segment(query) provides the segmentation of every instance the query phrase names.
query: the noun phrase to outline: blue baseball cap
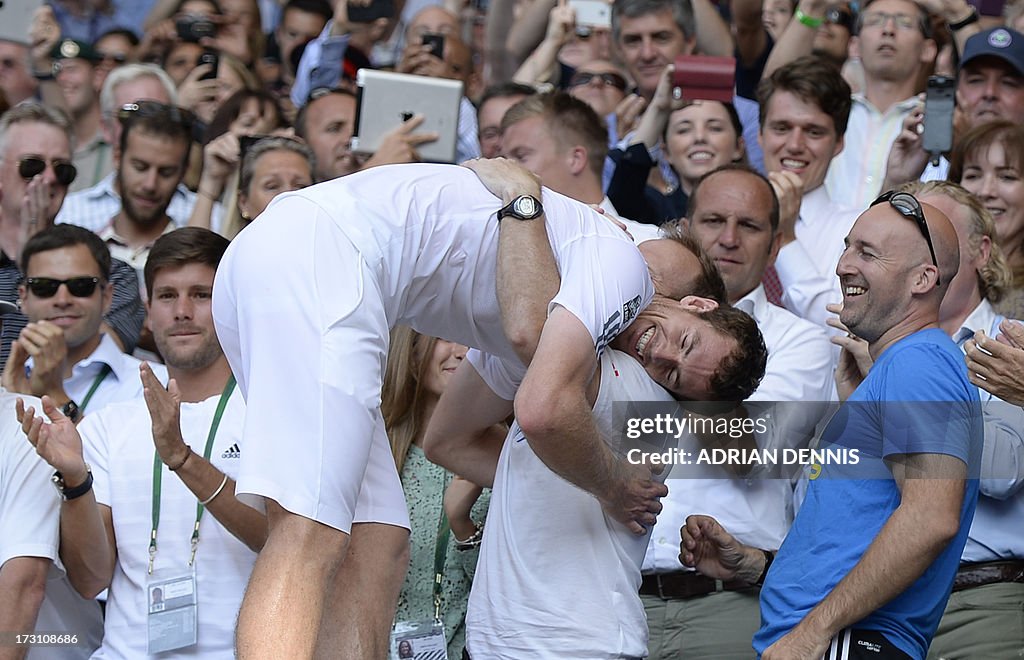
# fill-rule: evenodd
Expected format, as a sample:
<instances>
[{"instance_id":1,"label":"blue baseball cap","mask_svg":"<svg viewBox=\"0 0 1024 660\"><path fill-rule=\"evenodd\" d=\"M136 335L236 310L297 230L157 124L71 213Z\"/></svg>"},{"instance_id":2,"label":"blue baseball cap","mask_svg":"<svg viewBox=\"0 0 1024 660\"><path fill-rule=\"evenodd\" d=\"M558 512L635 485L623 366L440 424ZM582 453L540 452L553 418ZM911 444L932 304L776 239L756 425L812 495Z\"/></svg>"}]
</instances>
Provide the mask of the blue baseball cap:
<instances>
[{"instance_id":1,"label":"blue baseball cap","mask_svg":"<svg viewBox=\"0 0 1024 660\"><path fill-rule=\"evenodd\" d=\"M998 58L1010 64L1020 76L1024 77L1024 34L1003 26L975 34L967 40L961 60L961 69L972 60L986 56Z\"/></svg>"}]
</instances>

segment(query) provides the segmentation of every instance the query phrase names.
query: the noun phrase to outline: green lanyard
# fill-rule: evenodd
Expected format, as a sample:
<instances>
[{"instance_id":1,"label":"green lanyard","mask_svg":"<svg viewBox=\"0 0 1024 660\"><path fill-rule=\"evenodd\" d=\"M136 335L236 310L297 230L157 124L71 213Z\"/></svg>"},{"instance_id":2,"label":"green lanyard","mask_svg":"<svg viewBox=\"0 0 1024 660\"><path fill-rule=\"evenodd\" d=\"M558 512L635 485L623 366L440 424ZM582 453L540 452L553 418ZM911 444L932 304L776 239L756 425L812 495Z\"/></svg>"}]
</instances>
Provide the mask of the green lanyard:
<instances>
[{"instance_id":1,"label":"green lanyard","mask_svg":"<svg viewBox=\"0 0 1024 660\"><path fill-rule=\"evenodd\" d=\"M148 573L152 574L157 548L157 533L160 515L163 464L158 452L154 451L154 457L152 491L152 522L151 539L149 545L149 560ZM231 374L220 397L209 431L203 456L209 462L215 437L228 401L236 384L235 378ZM193 532L191 538L191 553L188 565L192 567L199 540L199 533L200 523L205 507L197 501L196 514Z\"/></svg>"},{"instance_id":2,"label":"green lanyard","mask_svg":"<svg viewBox=\"0 0 1024 660\"><path fill-rule=\"evenodd\" d=\"M435 621L441 622L440 613L442 584L444 569L447 557L448 544L450 533L450 525L445 511L442 505L441 517L439 523L436 541L435 552L433 596L435 608Z\"/></svg>"},{"instance_id":3,"label":"green lanyard","mask_svg":"<svg viewBox=\"0 0 1024 660\"><path fill-rule=\"evenodd\" d=\"M80 413L84 414L86 408L91 399L101 384L110 373L111 373L112 369L109 364L105 364L87 392L80 405L79 406Z\"/></svg>"}]
</instances>

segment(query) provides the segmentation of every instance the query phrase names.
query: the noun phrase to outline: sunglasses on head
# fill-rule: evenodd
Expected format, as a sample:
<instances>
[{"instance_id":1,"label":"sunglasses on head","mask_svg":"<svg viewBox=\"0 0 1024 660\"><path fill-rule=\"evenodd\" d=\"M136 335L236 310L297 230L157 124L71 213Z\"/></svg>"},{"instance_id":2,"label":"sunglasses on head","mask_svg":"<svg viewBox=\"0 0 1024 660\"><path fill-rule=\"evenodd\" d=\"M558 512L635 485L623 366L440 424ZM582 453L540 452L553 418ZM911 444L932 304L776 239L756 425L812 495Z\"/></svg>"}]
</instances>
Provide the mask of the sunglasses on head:
<instances>
[{"instance_id":1,"label":"sunglasses on head","mask_svg":"<svg viewBox=\"0 0 1024 660\"><path fill-rule=\"evenodd\" d=\"M186 127L192 127L195 122L195 114L183 108L154 101L140 100L122 105L117 114L118 119L123 122L138 118L148 119L152 118L163 119L178 123Z\"/></svg>"},{"instance_id":2,"label":"sunglasses on head","mask_svg":"<svg viewBox=\"0 0 1024 660\"><path fill-rule=\"evenodd\" d=\"M29 181L34 177L44 172L46 168L46 161L40 157L34 156L26 156L18 161L18 170L19 174L24 180ZM64 160L52 160L51 164L53 168L56 181L62 186L68 186L74 181L77 175L77 169L70 161Z\"/></svg>"},{"instance_id":3,"label":"sunglasses on head","mask_svg":"<svg viewBox=\"0 0 1024 660\"><path fill-rule=\"evenodd\" d=\"M27 278L25 282L27 287L32 294L40 298L49 298L54 296L62 284L67 286L68 291L72 296L80 298L90 297L95 291L100 282L98 277L81 276L63 280L51 278Z\"/></svg>"},{"instance_id":4,"label":"sunglasses on head","mask_svg":"<svg viewBox=\"0 0 1024 660\"><path fill-rule=\"evenodd\" d=\"M926 241L933 263L938 271L938 265L932 241L921 204L913 195L904 192L888 191L880 196L872 203L871 207L886 202L905 218L914 220ZM940 285L941 281L937 273L936 283Z\"/></svg>"},{"instance_id":5,"label":"sunglasses on head","mask_svg":"<svg viewBox=\"0 0 1024 660\"><path fill-rule=\"evenodd\" d=\"M625 78L618 74L613 72L598 73L578 72L572 76L569 82L569 87L574 87L583 86L591 83L595 78L601 80L604 85L612 86L622 91L626 90L627 84Z\"/></svg>"}]
</instances>

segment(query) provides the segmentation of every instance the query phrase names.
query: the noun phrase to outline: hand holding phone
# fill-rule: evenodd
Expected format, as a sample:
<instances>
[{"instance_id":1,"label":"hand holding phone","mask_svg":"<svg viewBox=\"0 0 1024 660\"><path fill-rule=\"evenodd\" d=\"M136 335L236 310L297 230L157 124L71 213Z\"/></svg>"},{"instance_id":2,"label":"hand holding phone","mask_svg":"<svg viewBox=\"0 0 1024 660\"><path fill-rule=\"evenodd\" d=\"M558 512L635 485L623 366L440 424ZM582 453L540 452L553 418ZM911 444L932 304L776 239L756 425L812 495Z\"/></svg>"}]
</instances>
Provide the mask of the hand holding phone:
<instances>
[{"instance_id":1,"label":"hand holding phone","mask_svg":"<svg viewBox=\"0 0 1024 660\"><path fill-rule=\"evenodd\" d=\"M950 151L953 145L953 119L955 104L955 89L956 83L954 79L946 76L930 76L927 83L922 142L923 150L928 153L933 165L937 165L941 154Z\"/></svg>"}]
</instances>

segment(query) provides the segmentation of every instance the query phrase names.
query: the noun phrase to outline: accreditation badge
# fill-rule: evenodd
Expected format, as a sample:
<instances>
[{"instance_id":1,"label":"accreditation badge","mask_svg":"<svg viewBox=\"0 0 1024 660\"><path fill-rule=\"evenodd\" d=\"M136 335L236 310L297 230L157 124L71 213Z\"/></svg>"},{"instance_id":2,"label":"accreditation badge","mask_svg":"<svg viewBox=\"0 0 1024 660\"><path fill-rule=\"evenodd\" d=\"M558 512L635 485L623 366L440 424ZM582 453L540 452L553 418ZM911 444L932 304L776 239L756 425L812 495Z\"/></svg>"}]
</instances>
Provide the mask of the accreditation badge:
<instances>
[{"instance_id":1,"label":"accreditation badge","mask_svg":"<svg viewBox=\"0 0 1024 660\"><path fill-rule=\"evenodd\" d=\"M148 625L148 651L150 655L193 645L197 643L197 595L196 582L194 573L178 573L164 571L153 574L147 583Z\"/></svg>"},{"instance_id":2,"label":"accreditation badge","mask_svg":"<svg viewBox=\"0 0 1024 660\"><path fill-rule=\"evenodd\" d=\"M440 621L434 620L396 622L391 635L391 643L390 656L391 660L447 660L447 643L443 625Z\"/></svg>"}]
</instances>

